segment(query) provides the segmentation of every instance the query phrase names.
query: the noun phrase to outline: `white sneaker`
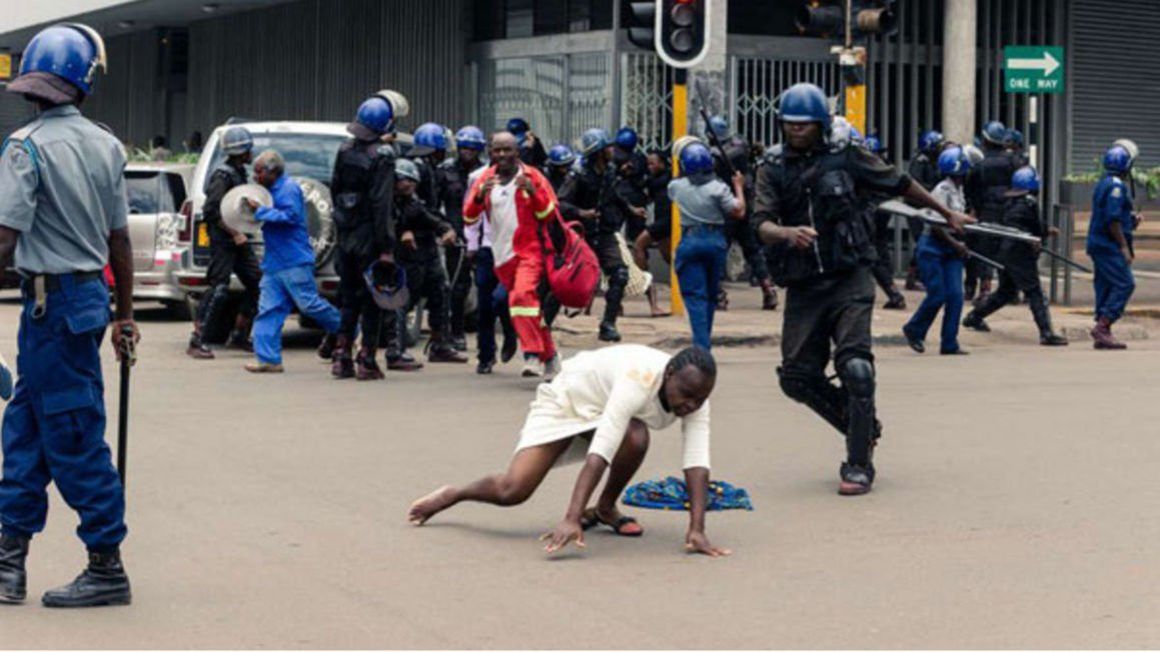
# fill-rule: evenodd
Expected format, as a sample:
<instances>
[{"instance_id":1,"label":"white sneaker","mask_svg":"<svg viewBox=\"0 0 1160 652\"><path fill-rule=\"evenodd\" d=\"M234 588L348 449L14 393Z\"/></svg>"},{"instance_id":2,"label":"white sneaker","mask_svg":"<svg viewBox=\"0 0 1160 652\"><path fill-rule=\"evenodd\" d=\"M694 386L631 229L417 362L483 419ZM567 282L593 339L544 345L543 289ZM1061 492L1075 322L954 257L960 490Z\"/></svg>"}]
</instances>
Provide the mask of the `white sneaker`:
<instances>
[{"instance_id":1,"label":"white sneaker","mask_svg":"<svg viewBox=\"0 0 1160 652\"><path fill-rule=\"evenodd\" d=\"M543 376L543 365L538 360L534 359L526 359L521 374L522 377L527 378L538 378Z\"/></svg>"},{"instance_id":2,"label":"white sneaker","mask_svg":"<svg viewBox=\"0 0 1160 652\"><path fill-rule=\"evenodd\" d=\"M557 353L548 361L543 365L544 369L543 374L545 381L552 381L561 371L561 363L559 354Z\"/></svg>"}]
</instances>

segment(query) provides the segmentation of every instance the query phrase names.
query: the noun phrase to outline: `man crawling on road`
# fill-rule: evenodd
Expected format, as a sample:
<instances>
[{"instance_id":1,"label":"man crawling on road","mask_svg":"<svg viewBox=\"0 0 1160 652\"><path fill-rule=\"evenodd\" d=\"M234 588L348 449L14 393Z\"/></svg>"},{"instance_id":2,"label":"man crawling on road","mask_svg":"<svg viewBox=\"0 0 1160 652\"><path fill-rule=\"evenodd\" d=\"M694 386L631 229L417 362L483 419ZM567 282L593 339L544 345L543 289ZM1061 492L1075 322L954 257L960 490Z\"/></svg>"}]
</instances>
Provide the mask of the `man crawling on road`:
<instances>
[{"instance_id":1,"label":"man crawling on road","mask_svg":"<svg viewBox=\"0 0 1160 652\"><path fill-rule=\"evenodd\" d=\"M680 419L682 423L684 470L690 498L690 521L684 544L687 551L717 557L730 554L729 550L712 546L704 531L709 475L709 396L716 382L716 363L708 351L693 346L673 356L642 345L620 345L581 353L564 362L562 372L550 383L541 384L524 425L514 457L505 473L488 476L462 487L444 486L412 504L406 518L418 527L438 513L464 500L507 506L519 505L530 497L552 467L584 460L564 519L542 538L549 553L561 550L572 542L585 548L584 531L599 524L607 526L620 536L639 537L644 533L639 523L618 511L616 501L639 468L649 447L650 429L664 429ZM594 508L586 508L607 467L611 466L609 477Z\"/></svg>"}]
</instances>

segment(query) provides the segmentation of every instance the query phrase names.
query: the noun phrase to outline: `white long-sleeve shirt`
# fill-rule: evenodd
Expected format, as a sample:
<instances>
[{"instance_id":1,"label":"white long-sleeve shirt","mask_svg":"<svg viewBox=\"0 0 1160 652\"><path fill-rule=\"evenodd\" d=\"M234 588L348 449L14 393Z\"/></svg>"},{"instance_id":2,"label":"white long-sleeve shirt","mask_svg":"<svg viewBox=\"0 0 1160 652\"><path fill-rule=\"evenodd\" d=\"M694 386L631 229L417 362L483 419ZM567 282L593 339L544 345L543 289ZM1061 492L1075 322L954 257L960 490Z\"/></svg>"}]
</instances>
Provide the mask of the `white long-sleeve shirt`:
<instances>
[{"instance_id":1,"label":"white long-sleeve shirt","mask_svg":"<svg viewBox=\"0 0 1160 652\"><path fill-rule=\"evenodd\" d=\"M646 346L627 344L583 352L565 361L561 372L552 383L541 385L521 435L519 449L559 440L595 430L587 454L597 454L610 463L621 445L631 420L636 418L653 430L662 430L681 419L683 443L683 468L710 467L710 408L708 400L699 410L683 418L665 410L659 397L665 369L671 358L669 354Z\"/></svg>"}]
</instances>

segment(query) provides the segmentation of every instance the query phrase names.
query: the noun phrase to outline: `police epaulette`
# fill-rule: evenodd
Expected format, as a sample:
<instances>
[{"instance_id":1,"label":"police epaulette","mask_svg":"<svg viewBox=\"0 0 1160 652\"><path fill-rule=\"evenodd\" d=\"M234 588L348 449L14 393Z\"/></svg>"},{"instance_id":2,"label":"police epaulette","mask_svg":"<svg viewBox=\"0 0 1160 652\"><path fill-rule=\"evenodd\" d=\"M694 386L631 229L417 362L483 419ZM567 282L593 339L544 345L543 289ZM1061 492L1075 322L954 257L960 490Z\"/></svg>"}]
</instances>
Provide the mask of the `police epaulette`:
<instances>
[{"instance_id":1,"label":"police epaulette","mask_svg":"<svg viewBox=\"0 0 1160 652\"><path fill-rule=\"evenodd\" d=\"M774 144L766 150L762 157L762 161L771 164L780 164L784 156L784 147L780 144Z\"/></svg>"}]
</instances>

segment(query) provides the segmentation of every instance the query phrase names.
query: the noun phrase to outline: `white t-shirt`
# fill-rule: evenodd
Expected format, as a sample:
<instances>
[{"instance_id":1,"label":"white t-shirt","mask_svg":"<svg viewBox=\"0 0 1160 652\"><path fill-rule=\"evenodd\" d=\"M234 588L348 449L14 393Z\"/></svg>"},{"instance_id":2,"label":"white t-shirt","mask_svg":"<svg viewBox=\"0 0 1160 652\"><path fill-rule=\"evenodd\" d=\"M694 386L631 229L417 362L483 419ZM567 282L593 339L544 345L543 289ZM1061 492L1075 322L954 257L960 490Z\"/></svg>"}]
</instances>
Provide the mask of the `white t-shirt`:
<instances>
[{"instance_id":1,"label":"white t-shirt","mask_svg":"<svg viewBox=\"0 0 1160 652\"><path fill-rule=\"evenodd\" d=\"M497 184L491 192L490 199L490 210L487 216L490 228L491 242L496 267L505 263L515 256L513 245L514 236L518 226L518 216L516 202L517 185L514 178L506 184Z\"/></svg>"}]
</instances>

